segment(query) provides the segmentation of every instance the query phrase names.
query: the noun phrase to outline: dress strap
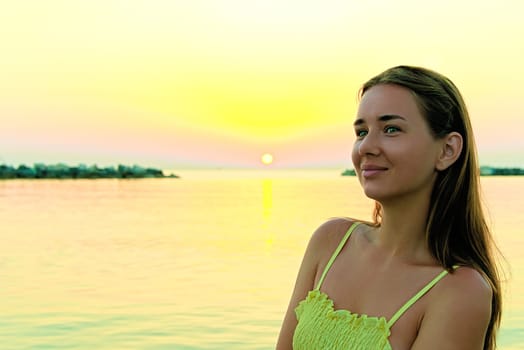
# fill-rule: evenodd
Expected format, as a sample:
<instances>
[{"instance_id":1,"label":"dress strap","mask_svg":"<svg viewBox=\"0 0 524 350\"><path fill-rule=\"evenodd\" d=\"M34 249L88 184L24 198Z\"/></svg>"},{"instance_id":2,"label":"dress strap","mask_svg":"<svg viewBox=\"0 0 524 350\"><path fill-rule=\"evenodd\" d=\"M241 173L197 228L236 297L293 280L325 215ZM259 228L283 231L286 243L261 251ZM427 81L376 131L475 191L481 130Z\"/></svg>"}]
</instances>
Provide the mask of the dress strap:
<instances>
[{"instance_id":1,"label":"dress strap","mask_svg":"<svg viewBox=\"0 0 524 350\"><path fill-rule=\"evenodd\" d=\"M351 234L354 230L360 223L361 222L354 222L350 227L344 236L333 254L327 264L315 289L315 290L319 290L331 266L342 249L349 238Z\"/></svg>"},{"instance_id":2,"label":"dress strap","mask_svg":"<svg viewBox=\"0 0 524 350\"><path fill-rule=\"evenodd\" d=\"M438 275L409 300L397 311L387 323L388 327L391 328L398 319L416 302L430 290L434 286L444 277L448 274L448 270L444 270ZM459 266L453 266L453 269L455 269Z\"/></svg>"}]
</instances>

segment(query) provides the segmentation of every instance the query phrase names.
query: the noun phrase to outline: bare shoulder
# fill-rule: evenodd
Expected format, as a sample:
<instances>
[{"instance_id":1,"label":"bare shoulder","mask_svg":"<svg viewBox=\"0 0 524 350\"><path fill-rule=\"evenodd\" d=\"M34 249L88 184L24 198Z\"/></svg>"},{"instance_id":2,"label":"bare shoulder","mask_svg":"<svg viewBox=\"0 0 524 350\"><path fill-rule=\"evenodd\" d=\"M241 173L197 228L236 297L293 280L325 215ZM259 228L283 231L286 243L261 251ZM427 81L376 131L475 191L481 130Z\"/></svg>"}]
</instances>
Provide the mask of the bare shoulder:
<instances>
[{"instance_id":1,"label":"bare shoulder","mask_svg":"<svg viewBox=\"0 0 524 350\"><path fill-rule=\"evenodd\" d=\"M459 267L447 277L447 288L449 288L451 293L456 293L456 296L465 295L469 297L473 295L479 297L491 300L492 291L491 287L482 274L473 268L464 266L463 267Z\"/></svg>"},{"instance_id":2,"label":"bare shoulder","mask_svg":"<svg viewBox=\"0 0 524 350\"><path fill-rule=\"evenodd\" d=\"M318 253L327 253L331 254L337 247L341 240L353 223L357 222L356 220L348 218L332 218L325 222L316 229L311 238L310 243L310 247Z\"/></svg>"},{"instance_id":3,"label":"bare shoulder","mask_svg":"<svg viewBox=\"0 0 524 350\"><path fill-rule=\"evenodd\" d=\"M459 267L452 273L442 280L440 289L439 298L434 301L434 306L440 308L452 308L451 312L456 312L457 308L461 308L467 315L473 316L490 315L491 311L492 290L489 284L480 272L470 267Z\"/></svg>"},{"instance_id":4,"label":"bare shoulder","mask_svg":"<svg viewBox=\"0 0 524 350\"><path fill-rule=\"evenodd\" d=\"M470 267L460 267L439 282L431 296L425 313L420 326L419 333L412 349L482 349L486 332L491 316L492 289L481 273ZM440 340L436 345L435 338Z\"/></svg>"}]
</instances>

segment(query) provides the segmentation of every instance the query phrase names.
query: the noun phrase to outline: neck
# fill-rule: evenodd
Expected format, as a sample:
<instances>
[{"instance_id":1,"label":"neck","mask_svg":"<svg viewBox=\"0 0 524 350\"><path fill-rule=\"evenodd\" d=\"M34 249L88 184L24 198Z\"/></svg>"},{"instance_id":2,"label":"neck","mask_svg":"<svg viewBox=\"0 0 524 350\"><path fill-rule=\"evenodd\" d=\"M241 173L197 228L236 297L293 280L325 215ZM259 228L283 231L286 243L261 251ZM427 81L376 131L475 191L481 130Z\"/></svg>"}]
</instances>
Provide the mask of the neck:
<instances>
[{"instance_id":1,"label":"neck","mask_svg":"<svg viewBox=\"0 0 524 350\"><path fill-rule=\"evenodd\" d=\"M426 226L429 209L429 196L422 196L422 198L417 198L398 200L393 203L381 203L382 207L382 223L372 239L373 243L384 251L386 255L392 258L396 257L410 261L433 263L434 259L428 249L426 239Z\"/></svg>"}]
</instances>

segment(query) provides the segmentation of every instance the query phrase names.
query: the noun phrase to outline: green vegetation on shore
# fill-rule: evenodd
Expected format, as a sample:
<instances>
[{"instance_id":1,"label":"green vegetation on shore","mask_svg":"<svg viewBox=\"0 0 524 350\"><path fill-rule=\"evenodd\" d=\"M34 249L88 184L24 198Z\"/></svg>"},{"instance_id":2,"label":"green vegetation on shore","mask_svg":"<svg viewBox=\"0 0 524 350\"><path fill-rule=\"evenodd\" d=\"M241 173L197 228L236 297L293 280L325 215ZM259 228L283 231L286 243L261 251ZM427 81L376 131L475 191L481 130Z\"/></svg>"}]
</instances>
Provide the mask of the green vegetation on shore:
<instances>
[{"instance_id":1,"label":"green vegetation on shore","mask_svg":"<svg viewBox=\"0 0 524 350\"><path fill-rule=\"evenodd\" d=\"M520 176L524 175L524 169L520 168L502 168L486 166L480 166L480 175L483 176ZM343 176L355 176L356 174L354 169L346 169L340 174Z\"/></svg>"},{"instance_id":2,"label":"green vegetation on shore","mask_svg":"<svg viewBox=\"0 0 524 350\"><path fill-rule=\"evenodd\" d=\"M344 170L341 174L343 176L356 176L356 173L354 169L348 169Z\"/></svg>"},{"instance_id":3,"label":"green vegetation on shore","mask_svg":"<svg viewBox=\"0 0 524 350\"><path fill-rule=\"evenodd\" d=\"M150 178L178 178L178 175L164 175L163 171L155 168L146 168L136 165L130 166L122 165L106 167L99 167L95 165L88 166L83 164L76 166L70 166L61 163L50 165L40 163L36 163L33 167L22 165L15 167L4 164L0 165L0 179L91 179L106 178L127 179Z\"/></svg>"},{"instance_id":4,"label":"green vegetation on shore","mask_svg":"<svg viewBox=\"0 0 524 350\"><path fill-rule=\"evenodd\" d=\"M480 175L483 176L520 176L524 175L524 169L520 168L501 168L485 166L481 166L480 169Z\"/></svg>"}]
</instances>

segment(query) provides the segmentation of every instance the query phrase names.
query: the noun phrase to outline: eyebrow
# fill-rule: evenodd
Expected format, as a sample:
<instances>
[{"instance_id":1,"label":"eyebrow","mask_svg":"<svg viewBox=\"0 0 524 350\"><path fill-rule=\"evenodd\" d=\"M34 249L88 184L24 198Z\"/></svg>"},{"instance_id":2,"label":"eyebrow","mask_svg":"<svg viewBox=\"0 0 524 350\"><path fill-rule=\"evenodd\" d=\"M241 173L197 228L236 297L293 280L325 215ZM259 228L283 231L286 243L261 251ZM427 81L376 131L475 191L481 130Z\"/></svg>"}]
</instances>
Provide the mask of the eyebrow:
<instances>
[{"instance_id":1,"label":"eyebrow","mask_svg":"<svg viewBox=\"0 0 524 350\"><path fill-rule=\"evenodd\" d=\"M397 119L406 120L405 118L399 115L391 115L387 114L389 115L384 115L380 116L377 118L379 122L384 122ZM366 123L365 122L364 119L360 118L358 120L357 118L353 124L355 126L361 125Z\"/></svg>"}]
</instances>

